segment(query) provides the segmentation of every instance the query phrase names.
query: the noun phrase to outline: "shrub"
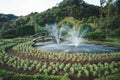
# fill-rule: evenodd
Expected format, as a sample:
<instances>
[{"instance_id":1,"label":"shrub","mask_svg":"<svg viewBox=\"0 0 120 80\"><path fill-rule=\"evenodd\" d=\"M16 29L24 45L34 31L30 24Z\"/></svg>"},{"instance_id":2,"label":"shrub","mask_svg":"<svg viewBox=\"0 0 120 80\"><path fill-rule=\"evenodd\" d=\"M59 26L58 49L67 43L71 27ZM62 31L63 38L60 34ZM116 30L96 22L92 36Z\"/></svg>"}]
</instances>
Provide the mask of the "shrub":
<instances>
[{"instance_id":1,"label":"shrub","mask_svg":"<svg viewBox=\"0 0 120 80\"><path fill-rule=\"evenodd\" d=\"M43 70L43 71L45 75L48 75L48 72L50 72L46 69Z\"/></svg>"},{"instance_id":2,"label":"shrub","mask_svg":"<svg viewBox=\"0 0 120 80\"><path fill-rule=\"evenodd\" d=\"M64 74L65 77L69 77L69 74L67 73Z\"/></svg>"},{"instance_id":3,"label":"shrub","mask_svg":"<svg viewBox=\"0 0 120 80\"><path fill-rule=\"evenodd\" d=\"M104 40L106 37L105 33L101 31L93 31L95 32L91 32L87 34L86 33L86 38L90 39L91 40Z\"/></svg>"},{"instance_id":4,"label":"shrub","mask_svg":"<svg viewBox=\"0 0 120 80\"><path fill-rule=\"evenodd\" d=\"M78 71L77 77L80 78L82 77L82 75L81 71Z\"/></svg>"},{"instance_id":5,"label":"shrub","mask_svg":"<svg viewBox=\"0 0 120 80\"><path fill-rule=\"evenodd\" d=\"M84 72L87 77L89 77L89 71L86 69L84 69Z\"/></svg>"},{"instance_id":6,"label":"shrub","mask_svg":"<svg viewBox=\"0 0 120 80\"><path fill-rule=\"evenodd\" d=\"M63 69L64 65L63 63L58 66L60 67L58 68Z\"/></svg>"},{"instance_id":7,"label":"shrub","mask_svg":"<svg viewBox=\"0 0 120 80\"><path fill-rule=\"evenodd\" d=\"M94 71L92 73L94 77L98 74L96 73L98 72Z\"/></svg>"},{"instance_id":8,"label":"shrub","mask_svg":"<svg viewBox=\"0 0 120 80\"><path fill-rule=\"evenodd\" d=\"M108 75L109 73L109 71L105 71L104 74L104 75Z\"/></svg>"},{"instance_id":9,"label":"shrub","mask_svg":"<svg viewBox=\"0 0 120 80\"><path fill-rule=\"evenodd\" d=\"M120 80L120 73L112 75L105 76L94 80Z\"/></svg>"},{"instance_id":10,"label":"shrub","mask_svg":"<svg viewBox=\"0 0 120 80\"><path fill-rule=\"evenodd\" d=\"M73 75L75 72L75 71L74 67L71 67L70 70Z\"/></svg>"}]
</instances>

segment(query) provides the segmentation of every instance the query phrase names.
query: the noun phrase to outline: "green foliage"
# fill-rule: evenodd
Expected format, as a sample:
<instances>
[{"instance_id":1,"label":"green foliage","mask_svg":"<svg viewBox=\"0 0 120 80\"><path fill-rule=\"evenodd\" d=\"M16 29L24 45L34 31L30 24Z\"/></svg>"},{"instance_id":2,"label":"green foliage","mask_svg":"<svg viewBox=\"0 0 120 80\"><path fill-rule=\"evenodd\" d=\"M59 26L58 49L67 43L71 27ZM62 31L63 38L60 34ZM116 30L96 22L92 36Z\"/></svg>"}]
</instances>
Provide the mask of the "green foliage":
<instances>
[{"instance_id":1,"label":"green foliage","mask_svg":"<svg viewBox=\"0 0 120 80\"><path fill-rule=\"evenodd\" d=\"M58 76L54 76L40 75L31 75L21 74L17 74L13 72L9 72L4 70L0 70L0 78L4 80L71 80L69 78L65 77Z\"/></svg>"},{"instance_id":2,"label":"green foliage","mask_svg":"<svg viewBox=\"0 0 120 80\"><path fill-rule=\"evenodd\" d=\"M120 13L120 5L119 7L120 3L120 0L116 0L115 2L116 12L118 16Z\"/></svg>"},{"instance_id":3,"label":"green foliage","mask_svg":"<svg viewBox=\"0 0 120 80\"><path fill-rule=\"evenodd\" d=\"M70 70L73 75L75 72L75 71L74 67L71 67Z\"/></svg>"},{"instance_id":4,"label":"green foliage","mask_svg":"<svg viewBox=\"0 0 120 80\"><path fill-rule=\"evenodd\" d=\"M80 78L82 77L82 75L81 71L78 71L77 77Z\"/></svg>"},{"instance_id":5,"label":"green foliage","mask_svg":"<svg viewBox=\"0 0 120 80\"><path fill-rule=\"evenodd\" d=\"M81 54L69 54L63 53L57 54L50 52L46 52L38 50L30 46L34 43L30 42L24 42L26 43L21 43L12 48L15 50L20 52L21 56L27 57L27 58L27 59L24 59L17 57L13 56L9 56L5 51L7 47L8 48L16 44L14 43L9 43L1 44L0 49L0 65L6 65L10 67L15 68L16 70L31 71L29 72L34 71L38 71L41 75L41 73L46 75L41 76L43 75L28 76L23 74L24 75L14 74L16 75L12 74L10 76L4 73L6 76L5 78L9 78L14 80L13 77L17 79L29 79L31 76L32 80L36 79L39 80L59 80L63 78L59 76L47 76L50 75L64 75L64 77L72 77L70 76L76 74L77 78L82 79L82 77L89 77L93 76L93 78L107 76L107 75L119 73L120 69L119 70L120 62L115 61L105 62L104 61L105 58L113 60L117 58L117 59L120 58L120 53L106 54L108 53L102 54ZM29 60L28 58L30 57L27 56L31 56L31 55L35 58L45 59L49 60L50 59L53 61L45 61ZM103 62L101 63L102 62L96 63L88 63L88 61L96 61L94 60L99 60ZM73 63L70 57L75 58L73 59L77 62L75 63ZM86 62L83 66L81 63L82 61L86 61ZM56 62L60 60L64 60L64 62ZM4 76L1 72L0 76L1 75L4 77ZM20 75L20 78L16 78L16 76L19 77ZM87 63L89 64L86 64Z\"/></svg>"},{"instance_id":6,"label":"green foliage","mask_svg":"<svg viewBox=\"0 0 120 80\"><path fill-rule=\"evenodd\" d=\"M48 71L49 73L48 69L44 69L43 71L45 75L48 75Z\"/></svg>"},{"instance_id":7,"label":"green foliage","mask_svg":"<svg viewBox=\"0 0 120 80\"><path fill-rule=\"evenodd\" d=\"M17 33L16 31L17 35L17 36L21 36L32 35L35 33L35 30L33 25L23 25L25 26L21 26L17 28Z\"/></svg>"},{"instance_id":8,"label":"green foliage","mask_svg":"<svg viewBox=\"0 0 120 80\"><path fill-rule=\"evenodd\" d=\"M94 80L120 80L120 73L116 74L105 76Z\"/></svg>"},{"instance_id":9,"label":"green foliage","mask_svg":"<svg viewBox=\"0 0 120 80\"><path fill-rule=\"evenodd\" d=\"M59 68L62 69L64 68L64 64L63 63L59 65Z\"/></svg>"},{"instance_id":10,"label":"green foliage","mask_svg":"<svg viewBox=\"0 0 120 80\"><path fill-rule=\"evenodd\" d=\"M79 20L83 18L89 18L91 16L98 16L99 14L99 7L97 6L91 5L86 3L82 0L65 0L63 1L56 6L41 13L37 13L37 12L29 14L30 15L24 16L19 16L17 19L10 21L7 20L7 22L5 22L7 18L3 16L0 21L5 21L1 23L3 24L0 24L1 27L0 28L3 30L0 30L1 31L3 31L3 34L5 30L11 29L16 31L18 36L20 36L31 35L31 34L40 32L40 29L46 25L46 24L57 23L64 19L64 18L68 17L72 17ZM32 31L30 35L29 31L29 27L28 30L26 30L25 25L26 26L27 25L33 25L35 29L34 29L35 31L34 32ZM20 31L24 30L23 32ZM16 36L16 35L17 34L13 35ZM25 32L25 30L27 31Z\"/></svg>"},{"instance_id":11,"label":"green foliage","mask_svg":"<svg viewBox=\"0 0 120 80\"><path fill-rule=\"evenodd\" d=\"M80 25L81 21L78 20L72 17L67 17L65 18L59 22L58 27L60 27L64 24L70 27L71 28L75 27L75 29L78 29Z\"/></svg>"},{"instance_id":12,"label":"green foliage","mask_svg":"<svg viewBox=\"0 0 120 80\"><path fill-rule=\"evenodd\" d=\"M87 21L89 23L95 23L97 19L97 17L95 16L90 16Z\"/></svg>"},{"instance_id":13,"label":"green foliage","mask_svg":"<svg viewBox=\"0 0 120 80\"><path fill-rule=\"evenodd\" d=\"M16 37L16 33L15 30L14 30L11 29L7 30L3 32L2 31L1 37L4 38L12 38Z\"/></svg>"},{"instance_id":14,"label":"green foliage","mask_svg":"<svg viewBox=\"0 0 120 80\"><path fill-rule=\"evenodd\" d=\"M87 18L90 16L95 15L96 17L99 12L99 10L97 10L99 8L96 6L92 6L94 5L87 4L82 0L64 0L64 1L59 4L59 5L62 9L63 10L67 11L66 12L64 15L72 16L77 19L82 17ZM93 13L91 13L92 10ZM67 8L64 8L65 7ZM96 10L96 13L95 11ZM89 14L88 15L88 13L89 13Z\"/></svg>"},{"instance_id":15,"label":"green foliage","mask_svg":"<svg viewBox=\"0 0 120 80\"><path fill-rule=\"evenodd\" d=\"M119 39L120 37L120 28L116 29L115 30L110 32L111 37L115 38L115 37Z\"/></svg>"},{"instance_id":16,"label":"green foliage","mask_svg":"<svg viewBox=\"0 0 120 80\"><path fill-rule=\"evenodd\" d=\"M70 80L70 78L63 76L62 79L59 80Z\"/></svg>"},{"instance_id":17,"label":"green foliage","mask_svg":"<svg viewBox=\"0 0 120 80\"><path fill-rule=\"evenodd\" d=\"M86 69L84 69L84 72L87 77L89 77L89 71Z\"/></svg>"},{"instance_id":18,"label":"green foliage","mask_svg":"<svg viewBox=\"0 0 120 80\"><path fill-rule=\"evenodd\" d=\"M86 34L87 33L94 31L94 28L90 25L86 23L85 23L81 25L80 28L80 32L84 32L84 30Z\"/></svg>"},{"instance_id":19,"label":"green foliage","mask_svg":"<svg viewBox=\"0 0 120 80\"><path fill-rule=\"evenodd\" d=\"M95 32L91 32L87 34L86 35L85 37L91 40L104 40L106 37L105 33L101 31L93 31Z\"/></svg>"},{"instance_id":20,"label":"green foliage","mask_svg":"<svg viewBox=\"0 0 120 80\"><path fill-rule=\"evenodd\" d=\"M69 74L67 73L64 74L65 77L69 77Z\"/></svg>"},{"instance_id":21,"label":"green foliage","mask_svg":"<svg viewBox=\"0 0 120 80\"><path fill-rule=\"evenodd\" d=\"M0 14L0 23L3 22L4 22L18 18L17 17L17 16L10 14Z\"/></svg>"},{"instance_id":22,"label":"green foliage","mask_svg":"<svg viewBox=\"0 0 120 80\"><path fill-rule=\"evenodd\" d=\"M43 27L47 24L51 24L56 23L63 22L70 26L70 27L74 25L77 28L77 30L81 23L86 23L86 22L91 24L95 27L95 31L90 25L86 24L82 26L90 26L88 27L83 27L85 28L89 28L89 29L87 33L88 33L86 36L86 38L91 38L96 40L96 38L98 38L97 40L101 40L101 38L105 39L105 34L107 39L107 37L119 38L119 30L116 30L120 28L120 5L120 0L114 0L116 1L110 0L100 0L101 4L100 6L101 7L89 4L88 4L83 0L64 0L56 6L41 13L37 13L37 12L29 14L30 15L24 16L20 16L18 17L10 14L6 15L4 14L0 14L0 37L5 38L11 38L19 36L34 35L32 34L39 33L45 31L46 31ZM102 31L100 33L96 30L99 29ZM88 32L92 32L90 33L89 34ZM31 26L33 27L30 27Z\"/></svg>"}]
</instances>

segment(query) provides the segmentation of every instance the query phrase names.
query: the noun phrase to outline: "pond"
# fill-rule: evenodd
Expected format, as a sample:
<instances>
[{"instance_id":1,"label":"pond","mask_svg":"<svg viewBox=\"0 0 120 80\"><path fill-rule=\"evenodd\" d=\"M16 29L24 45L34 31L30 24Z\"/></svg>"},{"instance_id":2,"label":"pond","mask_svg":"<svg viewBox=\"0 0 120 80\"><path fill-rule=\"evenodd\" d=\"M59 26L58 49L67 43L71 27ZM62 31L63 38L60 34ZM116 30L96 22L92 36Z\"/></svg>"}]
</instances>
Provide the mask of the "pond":
<instances>
[{"instance_id":1,"label":"pond","mask_svg":"<svg viewBox=\"0 0 120 80\"><path fill-rule=\"evenodd\" d=\"M112 52L116 52L120 51L120 48L111 46L104 45L92 44L87 43L83 42L82 42L77 46L73 46L75 45L69 42L65 42L58 44L51 42L39 42L34 44L35 48L46 51L56 52L61 53L59 52L73 53L104 53L108 52L106 53Z\"/></svg>"}]
</instances>

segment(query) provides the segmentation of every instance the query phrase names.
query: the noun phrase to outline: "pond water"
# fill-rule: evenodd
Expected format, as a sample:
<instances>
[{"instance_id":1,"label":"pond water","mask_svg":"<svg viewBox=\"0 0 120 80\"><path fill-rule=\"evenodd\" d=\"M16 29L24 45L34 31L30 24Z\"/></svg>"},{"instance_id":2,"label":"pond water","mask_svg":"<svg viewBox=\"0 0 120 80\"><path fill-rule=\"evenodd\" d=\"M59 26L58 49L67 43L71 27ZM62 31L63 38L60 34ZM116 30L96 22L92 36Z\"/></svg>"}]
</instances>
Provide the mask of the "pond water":
<instances>
[{"instance_id":1,"label":"pond water","mask_svg":"<svg viewBox=\"0 0 120 80\"><path fill-rule=\"evenodd\" d=\"M34 44L35 48L46 51L59 52L57 53L61 52L74 53L99 53L112 52L116 52L120 51L120 48L115 47L111 46L104 45L92 44L85 43L83 42L78 45L79 46L73 46L75 45L69 42L65 42L58 44L51 42L38 42L40 43L36 43Z\"/></svg>"}]
</instances>

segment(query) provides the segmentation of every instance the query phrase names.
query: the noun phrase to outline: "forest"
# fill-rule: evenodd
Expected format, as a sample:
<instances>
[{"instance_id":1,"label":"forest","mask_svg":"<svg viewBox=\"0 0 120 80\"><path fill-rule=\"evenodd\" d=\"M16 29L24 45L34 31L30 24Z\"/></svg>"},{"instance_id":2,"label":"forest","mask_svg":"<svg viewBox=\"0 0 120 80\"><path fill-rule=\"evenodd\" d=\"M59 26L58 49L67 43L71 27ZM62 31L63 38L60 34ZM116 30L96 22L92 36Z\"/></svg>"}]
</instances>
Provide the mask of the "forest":
<instances>
[{"instance_id":1,"label":"forest","mask_svg":"<svg viewBox=\"0 0 120 80\"><path fill-rule=\"evenodd\" d=\"M92 27L90 28L93 28L92 31L87 34L86 35L87 38L88 36L92 38L97 37L108 38L106 37L115 38L120 38L120 4L120 0L100 0L101 6L97 6L89 4L82 0L63 0L63 1L52 8L40 13L36 12L33 13L33 12L25 16L20 16L0 14L0 34L1 38L8 38L22 36L26 36L33 35L33 34L41 32L44 28L46 24L51 24L55 23L59 24L60 22L66 18L70 18L71 20L71 17L77 20L83 22L80 24L86 25L86 24ZM27 30L29 32L26 32L26 28ZM98 35L95 35L96 34Z\"/></svg>"}]
</instances>

